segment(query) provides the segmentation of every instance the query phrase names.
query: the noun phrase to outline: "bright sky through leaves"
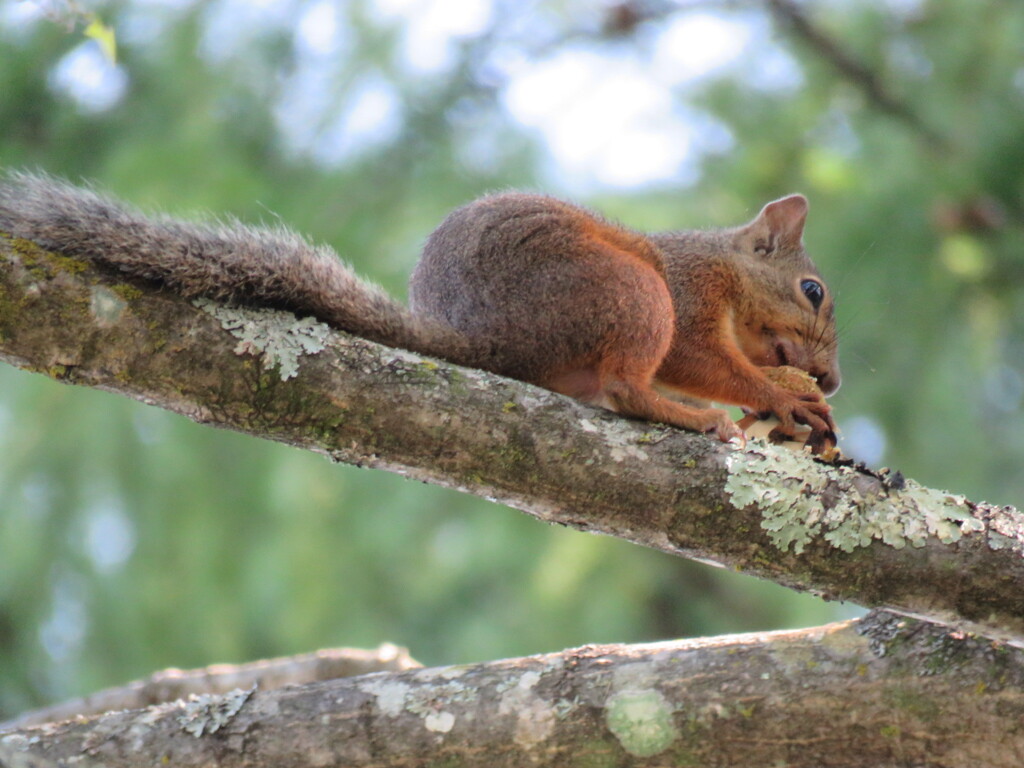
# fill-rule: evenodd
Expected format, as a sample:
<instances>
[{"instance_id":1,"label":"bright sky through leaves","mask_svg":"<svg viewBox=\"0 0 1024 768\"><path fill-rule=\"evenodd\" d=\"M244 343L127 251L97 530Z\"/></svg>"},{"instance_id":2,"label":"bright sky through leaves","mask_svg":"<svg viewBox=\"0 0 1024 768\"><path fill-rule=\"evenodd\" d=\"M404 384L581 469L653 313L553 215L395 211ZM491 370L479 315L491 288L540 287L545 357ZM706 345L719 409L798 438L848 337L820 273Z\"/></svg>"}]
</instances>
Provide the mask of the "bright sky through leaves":
<instances>
[{"instance_id":1,"label":"bright sky through leaves","mask_svg":"<svg viewBox=\"0 0 1024 768\"><path fill-rule=\"evenodd\" d=\"M500 61L495 66L503 75L502 104L515 121L538 132L550 155L549 175L567 188L626 187L661 181L694 181L698 159L706 151L727 151L732 139L725 127L680 106L673 90L740 61L763 31L754 17L683 13L653 36L649 54L643 57L614 46L564 46L551 56ZM294 3L270 0L251 4L225 0L209 7L203 55L216 60L230 56L266 30L292 25L301 58L278 110L281 132L294 150L328 164L339 164L394 139L403 121L404 106L396 88L384 73L365 73L343 91L331 74L330 57L346 57L353 47L352 32L337 4L325 1L302 5L300 13L293 13ZM398 67L424 80L445 73L453 66L457 42L485 30L493 12L490 0L385 0L370 7L377 24L399 30ZM111 108L123 98L130 75L102 56L95 41L86 41L66 55L51 74L51 86L74 100L82 110L96 112ZM791 85L795 71L782 54L759 42L759 74L774 86ZM18 23L26 24L26 11L22 7ZM188 5L182 2L164 6L168 10Z\"/></svg>"}]
</instances>

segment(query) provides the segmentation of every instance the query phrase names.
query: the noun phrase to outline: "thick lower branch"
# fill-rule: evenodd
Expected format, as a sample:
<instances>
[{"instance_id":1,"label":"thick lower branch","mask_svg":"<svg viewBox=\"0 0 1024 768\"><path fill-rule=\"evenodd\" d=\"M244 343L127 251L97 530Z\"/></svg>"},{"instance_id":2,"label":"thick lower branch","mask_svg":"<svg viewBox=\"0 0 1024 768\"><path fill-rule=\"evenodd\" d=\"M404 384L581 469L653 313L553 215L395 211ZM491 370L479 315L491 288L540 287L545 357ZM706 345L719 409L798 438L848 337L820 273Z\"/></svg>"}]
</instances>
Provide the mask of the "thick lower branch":
<instances>
[{"instance_id":1,"label":"thick lower branch","mask_svg":"<svg viewBox=\"0 0 1024 768\"><path fill-rule=\"evenodd\" d=\"M239 665L221 664L194 670L168 669L120 687L105 689L84 697L22 714L8 722L0 723L0 731L25 728L30 726L127 709L135 709L205 694L223 695L235 689L258 688L265 691L289 685L299 685L378 672L396 672L422 666L410 657L407 650L390 644L383 644L374 651L349 648L326 649L296 656L264 660Z\"/></svg>"},{"instance_id":2,"label":"thick lower branch","mask_svg":"<svg viewBox=\"0 0 1024 768\"><path fill-rule=\"evenodd\" d=\"M693 433L625 419L525 384L373 344L284 313L245 311L191 303L151 287L123 282L80 261L44 252L27 241L0 238L0 359L65 382L111 390L207 422L317 451L340 461L385 469L495 499L548 521L615 536L678 555L713 561L799 589L962 626L1020 644L1024 637L1024 520L1012 507L999 509L849 467L832 467L755 442L742 451Z\"/></svg>"},{"instance_id":3,"label":"thick lower branch","mask_svg":"<svg viewBox=\"0 0 1024 768\"><path fill-rule=\"evenodd\" d=\"M341 765L351 768L442 765L503 767L542 766L786 765L791 768L916 765L955 767L1017 768L1024 749L1024 652L995 648L991 642L953 635L934 626L881 614L862 620L807 630L633 646L589 646L553 654L467 666L377 674L269 691L243 691L14 732L0 738L0 750L57 763L82 759L112 768L154 765L288 768L292 766Z\"/></svg>"}]
</instances>

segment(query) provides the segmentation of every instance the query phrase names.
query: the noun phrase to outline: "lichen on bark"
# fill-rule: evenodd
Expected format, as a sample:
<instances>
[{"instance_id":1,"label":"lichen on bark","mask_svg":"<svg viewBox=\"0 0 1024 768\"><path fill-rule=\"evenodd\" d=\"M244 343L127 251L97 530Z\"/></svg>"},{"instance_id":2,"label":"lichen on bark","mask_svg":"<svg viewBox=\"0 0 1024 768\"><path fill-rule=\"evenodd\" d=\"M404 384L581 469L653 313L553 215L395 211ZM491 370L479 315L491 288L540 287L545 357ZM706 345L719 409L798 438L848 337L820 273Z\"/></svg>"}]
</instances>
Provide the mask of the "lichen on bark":
<instances>
[{"instance_id":1,"label":"lichen on bark","mask_svg":"<svg viewBox=\"0 0 1024 768\"><path fill-rule=\"evenodd\" d=\"M758 441L752 442L746 451L733 451L726 459L728 476L724 488L737 507L753 506L762 513L762 526L775 546L800 554L816 537L847 553L878 540L896 549L924 546L930 536L944 544L955 544L965 536L982 536L993 548L1012 549L1024 557L1024 531L990 527L985 517L996 510L990 505L969 503L963 496L921 486L912 480L903 481L898 488L861 482L863 473L848 465L829 465ZM1017 516L1016 510L1004 508L1003 517Z\"/></svg>"}]
</instances>

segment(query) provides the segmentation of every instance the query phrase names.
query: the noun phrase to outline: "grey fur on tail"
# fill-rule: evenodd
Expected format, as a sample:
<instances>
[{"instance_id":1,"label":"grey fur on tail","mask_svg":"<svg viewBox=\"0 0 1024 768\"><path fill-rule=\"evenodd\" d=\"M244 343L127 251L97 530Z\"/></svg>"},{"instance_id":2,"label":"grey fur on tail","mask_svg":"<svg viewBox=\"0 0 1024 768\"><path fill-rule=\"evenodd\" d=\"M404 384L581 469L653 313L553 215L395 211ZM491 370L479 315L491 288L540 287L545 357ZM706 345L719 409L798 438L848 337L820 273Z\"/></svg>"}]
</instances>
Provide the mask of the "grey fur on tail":
<instances>
[{"instance_id":1,"label":"grey fur on tail","mask_svg":"<svg viewBox=\"0 0 1024 768\"><path fill-rule=\"evenodd\" d=\"M284 228L256 228L237 223L191 223L165 216L147 216L94 190L73 185L47 175L12 171L0 176L0 230L34 242L47 249L118 268L130 276L157 281L185 297L206 297L218 300L289 310L301 315L311 315L335 327L381 343L463 362L465 341L454 330L414 316L384 292L359 278L329 247L311 245L305 238Z\"/></svg>"}]
</instances>

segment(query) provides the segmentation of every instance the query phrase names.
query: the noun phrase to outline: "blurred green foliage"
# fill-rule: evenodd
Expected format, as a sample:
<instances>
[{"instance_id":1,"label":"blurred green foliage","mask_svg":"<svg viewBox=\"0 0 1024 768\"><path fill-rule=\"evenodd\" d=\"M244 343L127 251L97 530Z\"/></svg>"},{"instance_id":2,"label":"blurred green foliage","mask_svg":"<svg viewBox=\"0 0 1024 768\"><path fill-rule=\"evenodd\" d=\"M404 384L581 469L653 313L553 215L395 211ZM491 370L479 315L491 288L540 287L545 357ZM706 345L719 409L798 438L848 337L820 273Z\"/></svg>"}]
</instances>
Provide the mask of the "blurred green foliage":
<instances>
[{"instance_id":1,"label":"blurred green foliage","mask_svg":"<svg viewBox=\"0 0 1024 768\"><path fill-rule=\"evenodd\" d=\"M426 663L452 663L553 650L586 642L633 641L817 623L837 616L837 607L766 584L615 541L548 527L496 505L207 427L101 392L76 389L0 366L0 717L168 667L250 659L334 645L406 644ZM723 3L719 14L763 34L764 59L755 40L735 62L700 78L671 82L672 101L725 137L698 157L697 170L628 189L575 184L572 193L633 227L655 229L740 223L770 198L799 189L813 200L807 243L838 296L845 383L833 402L852 449L925 482L998 503L1022 502L1024 335L1024 4L1002 0L802 3L816 30L863 67L854 73L836 66L834 51L767 16L763 5ZM0 163L92 180L143 207L188 215L206 212L290 226L328 244L399 297L423 239L450 208L486 190L519 185L566 193L542 130L524 128L510 111L503 93L516 70L574 51L628 62L658 80L648 43L692 10L639 6L633 16L593 3L492 3L478 28L450 36L436 65L408 65L409 30L427 12L458 14L443 3L411 3L405 12L382 16L371 2L331 3L343 43L309 51L297 29L317 21L323 2L252 4L278 10L271 23L248 16L241 2L186 2L95 5L117 34L120 91L104 105L83 101L59 74L94 43L50 20L25 21L27 2L0 2ZM348 145L337 121L369 102L380 118ZM762 77L770 61L782 61L790 74L772 83Z\"/></svg>"}]
</instances>

